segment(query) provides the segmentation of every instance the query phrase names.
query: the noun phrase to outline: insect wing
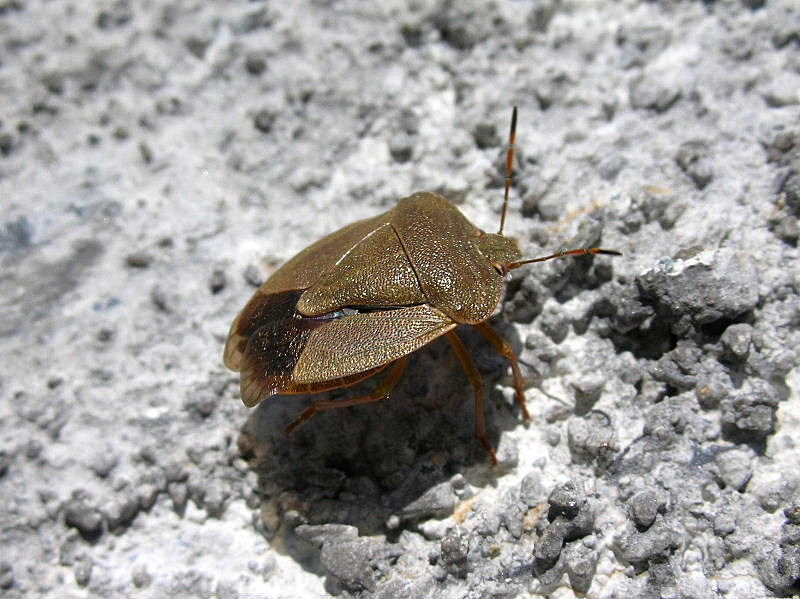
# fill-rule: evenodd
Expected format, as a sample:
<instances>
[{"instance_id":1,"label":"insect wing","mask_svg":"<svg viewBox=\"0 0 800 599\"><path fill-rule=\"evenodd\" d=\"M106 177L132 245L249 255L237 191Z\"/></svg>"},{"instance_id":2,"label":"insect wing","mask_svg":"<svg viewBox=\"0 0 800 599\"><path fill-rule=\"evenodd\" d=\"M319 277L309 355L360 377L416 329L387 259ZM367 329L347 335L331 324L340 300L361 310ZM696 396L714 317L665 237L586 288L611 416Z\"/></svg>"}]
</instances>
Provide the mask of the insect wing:
<instances>
[{"instance_id":1,"label":"insect wing","mask_svg":"<svg viewBox=\"0 0 800 599\"><path fill-rule=\"evenodd\" d=\"M262 286L259 290L265 295L271 293L289 290L305 290L318 281L322 275L339 262L343 256L370 234L388 220L388 212L374 217L355 222L336 231L316 242L300 252L278 269Z\"/></svg>"},{"instance_id":2,"label":"insect wing","mask_svg":"<svg viewBox=\"0 0 800 599\"><path fill-rule=\"evenodd\" d=\"M358 306L367 307L408 306L427 303L411 264L393 227L388 223L375 229L348 252L314 284L305 291L298 302L298 311L307 315L321 315L346 307Z\"/></svg>"},{"instance_id":3,"label":"insect wing","mask_svg":"<svg viewBox=\"0 0 800 599\"><path fill-rule=\"evenodd\" d=\"M305 347L295 367L293 374L293 381L310 383L349 376L385 365L422 347L436 338L453 329L457 324L439 310L429 305L420 305L411 307L352 315L334 320L313 330L307 339Z\"/></svg>"}]
</instances>

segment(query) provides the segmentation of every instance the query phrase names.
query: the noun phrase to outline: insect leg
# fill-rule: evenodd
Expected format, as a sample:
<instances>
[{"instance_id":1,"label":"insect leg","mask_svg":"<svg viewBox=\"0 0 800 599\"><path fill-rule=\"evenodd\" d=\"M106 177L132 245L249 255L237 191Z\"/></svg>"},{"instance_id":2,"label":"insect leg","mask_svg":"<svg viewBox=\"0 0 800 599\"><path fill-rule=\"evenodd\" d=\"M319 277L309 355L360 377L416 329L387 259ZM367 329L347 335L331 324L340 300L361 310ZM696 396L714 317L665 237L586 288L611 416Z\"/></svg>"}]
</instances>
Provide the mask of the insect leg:
<instances>
[{"instance_id":1,"label":"insect leg","mask_svg":"<svg viewBox=\"0 0 800 599\"><path fill-rule=\"evenodd\" d=\"M488 439L486 431L484 408L484 387L482 378L473 361L467 349L459 337L453 332L447 332L447 337L468 378L474 389L475 397L475 435L489 454L493 465L498 465L498 461L494 449Z\"/></svg>"},{"instance_id":2,"label":"insect leg","mask_svg":"<svg viewBox=\"0 0 800 599\"><path fill-rule=\"evenodd\" d=\"M484 322L474 325L477 329L490 343L499 353L509 360L511 366L517 401L519 405L525 420L530 420L530 415L527 409L524 388L524 381L519 366L518 359L511 345L495 330L489 325Z\"/></svg>"},{"instance_id":3,"label":"insect leg","mask_svg":"<svg viewBox=\"0 0 800 599\"><path fill-rule=\"evenodd\" d=\"M300 416L284 429L286 434L290 434L301 424L309 419L318 412L357 405L380 401L388 398L390 393L397 384L407 365L407 357L401 357L396 361L386 377L381 382L371 394L343 400L324 400L316 401L303 411Z\"/></svg>"}]
</instances>

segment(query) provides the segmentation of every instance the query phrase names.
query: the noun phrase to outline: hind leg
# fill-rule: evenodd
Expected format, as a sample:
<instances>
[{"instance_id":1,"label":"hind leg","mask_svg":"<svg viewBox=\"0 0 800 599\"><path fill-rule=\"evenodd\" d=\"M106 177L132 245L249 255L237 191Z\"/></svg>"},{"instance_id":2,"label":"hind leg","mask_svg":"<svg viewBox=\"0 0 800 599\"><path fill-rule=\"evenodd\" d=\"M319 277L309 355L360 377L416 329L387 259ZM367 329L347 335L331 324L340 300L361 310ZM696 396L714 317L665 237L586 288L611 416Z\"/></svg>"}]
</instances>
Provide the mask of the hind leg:
<instances>
[{"instance_id":1,"label":"hind leg","mask_svg":"<svg viewBox=\"0 0 800 599\"><path fill-rule=\"evenodd\" d=\"M396 361L388 374L373 392L367 395L341 400L322 400L314 402L302 412L300 416L284 429L286 434L290 434L300 425L319 412L380 401L389 397L391 392L397 384L405 369L408 361L405 356Z\"/></svg>"}]
</instances>

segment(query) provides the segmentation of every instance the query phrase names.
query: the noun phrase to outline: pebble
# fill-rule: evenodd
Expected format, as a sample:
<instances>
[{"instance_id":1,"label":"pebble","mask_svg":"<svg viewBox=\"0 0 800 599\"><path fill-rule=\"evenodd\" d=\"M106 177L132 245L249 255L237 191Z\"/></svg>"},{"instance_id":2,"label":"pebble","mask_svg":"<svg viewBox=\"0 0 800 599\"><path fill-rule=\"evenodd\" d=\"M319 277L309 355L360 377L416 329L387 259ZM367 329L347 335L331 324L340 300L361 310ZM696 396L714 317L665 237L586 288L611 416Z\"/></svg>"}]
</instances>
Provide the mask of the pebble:
<instances>
[{"instance_id":1,"label":"pebble","mask_svg":"<svg viewBox=\"0 0 800 599\"><path fill-rule=\"evenodd\" d=\"M102 532L103 516L99 510L82 499L72 499L67 502L64 511L64 517L66 525L76 528L83 537L88 540L94 539L100 536Z\"/></svg>"},{"instance_id":2,"label":"pebble","mask_svg":"<svg viewBox=\"0 0 800 599\"><path fill-rule=\"evenodd\" d=\"M326 543L337 544L349 541L355 541L358 537L358 530L355 526L331 523L329 524L311 525L303 524L298 526L294 529L294 533L299 537L319 548L320 548Z\"/></svg>"},{"instance_id":3,"label":"pebble","mask_svg":"<svg viewBox=\"0 0 800 599\"><path fill-rule=\"evenodd\" d=\"M745 446L735 447L717 454L716 459L720 479L726 486L739 492L743 492L753 473L753 465L755 461L755 454L751 448Z\"/></svg>"},{"instance_id":4,"label":"pebble","mask_svg":"<svg viewBox=\"0 0 800 599\"><path fill-rule=\"evenodd\" d=\"M174 510L177 514L182 516L185 512L188 501L188 490L185 483L172 482L167 485L167 491L172 501Z\"/></svg>"},{"instance_id":5,"label":"pebble","mask_svg":"<svg viewBox=\"0 0 800 599\"><path fill-rule=\"evenodd\" d=\"M452 485L449 481L447 481L434 486L421 496L403 508L401 514L404 520L422 520L432 518L442 518L452 514L457 501Z\"/></svg>"},{"instance_id":6,"label":"pebble","mask_svg":"<svg viewBox=\"0 0 800 599\"><path fill-rule=\"evenodd\" d=\"M659 511L664 508L665 502L662 494L656 491L647 489L639 492L632 496L628 501L628 506L630 515L637 527L641 530L649 528L654 522Z\"/></svg>"},{"instance_id":7,"label":"pebble","mask_svg":"<svg viewBox=\"0 0 800 599\"><path fill-rule=\"evenodd\" d=\"M698 189L703 189L713 180L713 169L711 159L710 150L706 142L699 140L693 140L683 143L680 147L675 157L676 162L679 166L692 180Z\"/></svg>"},{"instance_id":8,"label":"pebble","mask_svg":"<svg viewBox=\"0 0 800 599\"><path fill-rule=\"evenodd\" d=\"M0 589L9 589L13 586L15 581L14 574L13 566L8 562L2 561L4 562L0 562Z\"/></svg>"},{"instance_id":9,"label":"pebble","mask_svg":"<svg viewBox=\"0 0 800 599\"><path fill-rule=\"evenodd\" d=\"M629 89L629 99L632 106L638 109L650 109L659 112L665 112L674 105L681 95L681 91L679 87L665 83L661 78L647 76L641 76L632 82Z\"/></svg>"},{"instance_id":10,"label":"pebble","mask_svg":"<svg viewBox=\"0 0 800 599\"><path fill-rule=\"evenodd\" d=\"M103 511L109 531L118 534L120 533L131 524L138 514L139 508L138 501L134 498L124 498L126 499L113 500L103 507Z\"/></svg>"},{"instance_id":11,"label":"pebble","mask_svg":"<svg viewBox=\"0 0 800 599\"><path fill-rule=\"evenodd\" d=\"M149 586L152 582L152 578L146 566L142 565L138 565L133 568L132 577L132 582L136 588L145 588Z\"/></svg>"},{"instance_id":12,"label":"pebble","mask_svg":"<svg viewBox=\"0 0 800 599\"><path fill-rule=\"evenodd\" d=\"M748 389L743 389L725 398L721 403L721 422L724 436L733 442L744 442L761 441L774 432L778 398L776 392L769 383L755 379Z\"/></svg>"},{"instance_id":13,"label":"pebble","mask_svg":"<svg viewBox=\"0 0 800 599\"><path fill-rule=\"evenodd\" d=\"M749 354L752 342L753 328L751 325L744 323L738 323L727 327L720 338L724 358L735 363L740 363L746 361Z\"/></svg>"},{"instance_id":14,"label":"pebble","mask_svg":"<svg viewBox=\"0 0 800 599\"><path fill-rule=\"evenodd\" d=\"M74 574L77 585L81 587L87 587L90 581L93 569L93 562L86 558L77 561L74 567Z\"/></svg>"}]
</instances>

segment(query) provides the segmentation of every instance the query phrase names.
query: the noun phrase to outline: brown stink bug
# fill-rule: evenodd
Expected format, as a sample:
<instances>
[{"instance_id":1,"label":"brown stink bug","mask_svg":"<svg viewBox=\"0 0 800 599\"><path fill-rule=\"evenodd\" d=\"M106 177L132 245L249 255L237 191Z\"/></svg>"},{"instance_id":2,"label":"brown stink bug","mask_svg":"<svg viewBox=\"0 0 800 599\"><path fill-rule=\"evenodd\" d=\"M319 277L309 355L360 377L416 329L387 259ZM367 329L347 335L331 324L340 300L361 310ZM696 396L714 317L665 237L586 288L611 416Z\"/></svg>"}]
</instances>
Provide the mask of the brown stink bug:
<instances>
[{"instance_id":1,"label":"brown stink bug","mask_svg":"<svg viewBox=\"0 0 800 599\"><path fill-rule=\"evenodd\" d=\"M241 396L249 408L275 394L315 393L352 385L389 367L389 373L371 394L343 400L314 402L285 430L289 433L317 412L387 399L406 367L408 355L445 334L475 390L475 434L496 464L496 456L486 434L483 406L483 381L466 348L454 330L459 324L472 325L510 362L517 400L525 420L530 418L525 404L524 383L516 355L509 343L485 322L496 310L503 296L506 273L522 265L570 255L619 253L599 248L575 249L524 261L516 241L503 235L514 157L517 111L514 107L506 160L505 192L499 233L486 233L471 224L451 202L434 192L418 192L403 199L390 211L349 225L314 243L283 265L261 286L233 322L224 352L225 366L241 373Z\"/></svg>"}]
</instances>

